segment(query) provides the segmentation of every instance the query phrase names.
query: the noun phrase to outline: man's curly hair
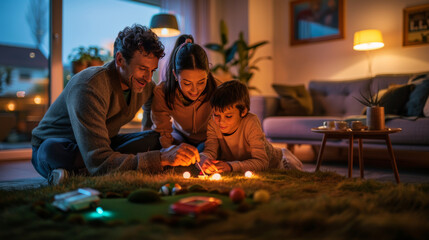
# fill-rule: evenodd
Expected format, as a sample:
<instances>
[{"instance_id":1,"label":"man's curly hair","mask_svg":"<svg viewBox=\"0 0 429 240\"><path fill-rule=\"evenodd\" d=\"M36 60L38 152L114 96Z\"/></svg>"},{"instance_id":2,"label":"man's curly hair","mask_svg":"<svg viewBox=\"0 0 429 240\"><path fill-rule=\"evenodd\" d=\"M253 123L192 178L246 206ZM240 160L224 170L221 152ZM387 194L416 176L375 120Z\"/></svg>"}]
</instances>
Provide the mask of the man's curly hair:
<instances>
[{"instance_id":1,"label":"man's curly hair","mask_svg":"<svg viewBox=\"0 0 429 240\"><path fill-rule=\"evenodd\" d=\"M159 39L157 35L148 28L144 26L138 24L134 24L130 27L126 27L120 32L119 32L114 44L114 57L119 50L122 54L128 64L133 56L134 52L137 50L141 52L144 51L148 54L152 53L156 57L159 59L165 57L164 46Z\"/></svg>"}]
</instances>

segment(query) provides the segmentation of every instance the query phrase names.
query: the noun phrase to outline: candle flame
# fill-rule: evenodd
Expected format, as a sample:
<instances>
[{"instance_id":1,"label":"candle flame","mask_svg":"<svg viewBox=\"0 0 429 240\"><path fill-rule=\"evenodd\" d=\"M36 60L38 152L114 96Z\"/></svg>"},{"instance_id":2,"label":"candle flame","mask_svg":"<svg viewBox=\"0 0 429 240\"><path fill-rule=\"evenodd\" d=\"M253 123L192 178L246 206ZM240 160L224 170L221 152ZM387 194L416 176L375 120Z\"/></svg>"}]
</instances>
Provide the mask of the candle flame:
<instances>
[{"instance_id":1,"label":"candle flame","mask_svg":"<svg viewBox=\"0 0 429 240\"><path fill-rule=\"evenodd\" d=\"M186 172L183 173L183 177L186 179L189 179L191 175L190 173L186 171Z\"/></svg>"},{"instance_id":2,"label":"candle flame","mask_svg":"<svg viewBox=\"0 0 429 240\"><path fill-rule=\"evenodd\" d=\"M212 175L211 178L213 180L220 180L221 179L221 175L218 173L216 173Z\"/></svg>"}]
</instances>

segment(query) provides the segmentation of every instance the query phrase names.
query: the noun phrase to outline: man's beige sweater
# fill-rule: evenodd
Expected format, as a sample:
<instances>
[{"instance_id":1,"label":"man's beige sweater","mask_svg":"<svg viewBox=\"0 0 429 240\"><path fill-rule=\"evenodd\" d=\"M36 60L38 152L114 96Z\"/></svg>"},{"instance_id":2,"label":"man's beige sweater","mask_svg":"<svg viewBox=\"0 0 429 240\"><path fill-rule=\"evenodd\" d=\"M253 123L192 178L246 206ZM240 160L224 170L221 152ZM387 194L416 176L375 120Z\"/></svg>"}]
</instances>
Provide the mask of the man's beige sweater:
<instances>
[{"instance_id":1,"label":"man's beige sweater","mask_svg":"<svg viewBox=\"0 0 429 240\"><path fill-rule=\"evenodd\" d=\"M136 113L151 96L154 86L152 82L146 85L142 93L131 93L129 106L126 104L119 78L113 61L103 66L89 68L75 75L67 85L58 98L49 108L42 120L32 133L32 146L39 146L45 140L49 138L66 138L76 142L82 155L86 167L91 174L101 174L113 171L140 170L151 172L162 171L160 151L141 152L136 155L114 152L110 146L112 137L117 135L121 127L133 119Z\"/></svg>"}]
</instances>

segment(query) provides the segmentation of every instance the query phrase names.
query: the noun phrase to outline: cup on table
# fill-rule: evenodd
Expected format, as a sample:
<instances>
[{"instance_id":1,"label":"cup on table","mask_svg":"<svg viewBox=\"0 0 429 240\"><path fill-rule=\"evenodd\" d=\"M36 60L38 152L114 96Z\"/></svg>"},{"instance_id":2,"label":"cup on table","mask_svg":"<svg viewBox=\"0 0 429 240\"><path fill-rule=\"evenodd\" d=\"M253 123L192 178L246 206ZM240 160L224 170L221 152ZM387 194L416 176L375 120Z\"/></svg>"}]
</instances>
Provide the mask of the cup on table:
<instances>
[{"instance_id":1,"label":"cup on table","mask_svg":"<svg viewBox=\"0 0 429 240\"><path fill-rule=\"evenodd\" d=\"M335 121L324 121L323 124L324 127L328 129L335 129Z\"/></svg>"},{"instance_id":2,"label":"cup on table","mask_svg":"<svg viewBox=\"0 0 429 240\"><path fill-rule=\"evenodd\" d=\"M362 122L360 121L352 121L350 126L352 130L360 130L364 128L364 126Z\"/></svg>"},{"instance_id":3,"label":"cup on table","mask_svg":"<svg viewBox=\"0 0 429 240\"><path fill-rule=\"evenodd\" d=\"M347 122L345 121L336 121L334 122L335 126L335 129L338 130L343 130L347 129Z\"/></svg>"}]
</instances>

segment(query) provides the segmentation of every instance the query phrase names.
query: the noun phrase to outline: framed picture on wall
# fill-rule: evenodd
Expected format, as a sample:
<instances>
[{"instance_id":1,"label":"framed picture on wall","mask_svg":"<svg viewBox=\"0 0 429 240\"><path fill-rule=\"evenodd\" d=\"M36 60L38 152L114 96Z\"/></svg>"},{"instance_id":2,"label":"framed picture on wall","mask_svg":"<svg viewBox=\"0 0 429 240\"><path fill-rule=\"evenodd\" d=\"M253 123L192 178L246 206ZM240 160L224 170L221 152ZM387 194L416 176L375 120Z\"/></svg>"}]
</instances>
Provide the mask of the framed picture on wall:
<instances>
[{"instance_id":1,"label":"framed picture on wall","mask_svg":"<svg viewBox=\"0 0 429 240\"><path fill-rule=\"evenodd\" d=\"M310 43L336 39L340 39L344 38L344 0L296 0L290 2L290 44L294 45Z\"/></svg>"},{"instance_id":2,"label":"framed picture on wall","mask_svg":"<svg viewBox=\"0 0 429 240\"><path fill-rule=\"evenodd\" d=\"M404 9L403 32L403 45L405 46L412 45L429 44L429 4L428 4L418 6L406 8Z\"/></svg>"}]
</instances>

